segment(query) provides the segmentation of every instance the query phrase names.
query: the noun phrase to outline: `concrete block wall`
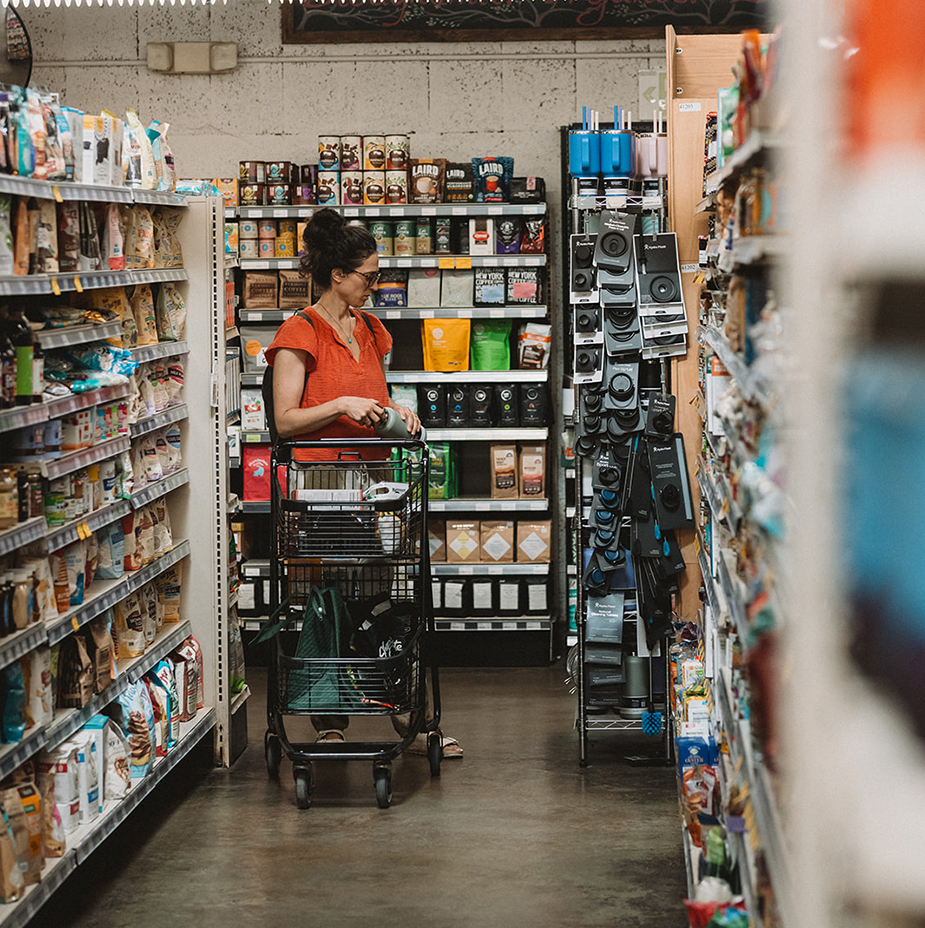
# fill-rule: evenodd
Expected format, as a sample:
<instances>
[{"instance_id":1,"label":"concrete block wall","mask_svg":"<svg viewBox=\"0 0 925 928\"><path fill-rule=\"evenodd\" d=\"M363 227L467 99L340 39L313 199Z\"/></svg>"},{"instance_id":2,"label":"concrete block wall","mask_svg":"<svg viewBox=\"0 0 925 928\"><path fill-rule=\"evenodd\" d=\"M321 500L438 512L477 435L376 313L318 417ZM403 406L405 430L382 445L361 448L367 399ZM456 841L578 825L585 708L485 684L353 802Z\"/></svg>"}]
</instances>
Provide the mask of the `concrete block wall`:
<instances>
[{"instance_id":1,"label":"concrete block wall","mask_svg":"<svg viewBox=\"0 0 925 928\"><path fill-rule=\"evenodd\" d=\"M301 164L316 161L318 134L409 133L412 156L463 159L485 154L514 156L516 173L545 176L553 211L559 212L559 127L580 118L582 104L611 113L614 102L635 110L638 69L664 68L664 41L548 42L283 45L279 3L235 0L226 6L84 7L23 8L20 12L32 41L35 63L32 82L60 91L65 103L88 111L137 109L145 123L154 117L171 123L169 137L181 177L233 176L240 160L290 160ZM149 71L145 62L148 41L210 41L238 42L240 63L236 71L221 75L164 75Z\"/></svg>"}]
</instances>

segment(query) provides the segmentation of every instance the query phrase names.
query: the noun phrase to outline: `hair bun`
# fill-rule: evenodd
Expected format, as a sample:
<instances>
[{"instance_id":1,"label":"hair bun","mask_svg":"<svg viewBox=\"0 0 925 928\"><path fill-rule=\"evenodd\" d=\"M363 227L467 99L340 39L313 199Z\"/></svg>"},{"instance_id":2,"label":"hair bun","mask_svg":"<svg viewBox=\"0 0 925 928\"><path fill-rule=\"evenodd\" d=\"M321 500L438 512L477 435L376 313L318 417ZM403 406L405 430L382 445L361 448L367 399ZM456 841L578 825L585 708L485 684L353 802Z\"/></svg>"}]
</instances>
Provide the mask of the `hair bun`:
<instances>
[{"instance_id":1,"label":"hair bun","mask_svg":"<svg viewBox=\"0 0 925 928\"><path fill-rule=\"evenodd\" d=\"M328 208L322 208L314 213L305 228L304 234L305 244L310 248L319 248L335 239L341 235L346 224L346 220L338 211Z\"/></svg>"}]
</instances>

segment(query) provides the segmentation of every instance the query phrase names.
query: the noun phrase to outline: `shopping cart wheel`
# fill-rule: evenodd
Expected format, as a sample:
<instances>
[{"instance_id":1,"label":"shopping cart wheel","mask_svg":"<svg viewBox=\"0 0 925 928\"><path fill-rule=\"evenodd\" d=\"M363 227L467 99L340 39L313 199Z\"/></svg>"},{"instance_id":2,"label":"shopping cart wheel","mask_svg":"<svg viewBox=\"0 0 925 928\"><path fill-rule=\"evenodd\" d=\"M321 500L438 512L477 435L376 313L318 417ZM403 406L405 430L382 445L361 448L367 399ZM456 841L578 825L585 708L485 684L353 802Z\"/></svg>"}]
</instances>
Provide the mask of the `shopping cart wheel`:
<instances>
[{"instance_id":1,"label":"shopping cart wheel","mask_svg":"<svg viewBox=\"0 0 925 928\"><path fill-rule=\"evenodd\" d=\"M428 735L427 752L432 777L440 777L441 765L443 757L442 736L440 731L432 732Z\"/></svg>"},{"instance_id":2,"label":"shopping cart wheel","mask_svg":"<svg viewBox=\"0 0 925 928\"><path fill-rule=\"evenodd\" d=\"M377 803L380 808L389 808L392 798L391 775L391 767L387 764L376 764L374 767L374 774Z\"/></svg>"},{"instance_id":3,"label":"shopping cart wheel","mask_svg":"<svg viewBox=\"0 0 925 928\"><path fill-rule=\"evenodd\" d=\"M296 766L293 770L296 794L296 801L298 809L307 809L311 806L313 787L313 775L311 766Z\"/></svg>"},{"instance_id":4,"label":"shopping cart wheel","mask_svg":"<svg viewBox=\"0 0 925 928\"><path fill-rule=\"evenodd\" d=\"M277 735L267 732L265 735L265 755L268 773L271 778L277 778L279 775L282 757L282 749L281 744Z\"/></svg>"}]
</instances>

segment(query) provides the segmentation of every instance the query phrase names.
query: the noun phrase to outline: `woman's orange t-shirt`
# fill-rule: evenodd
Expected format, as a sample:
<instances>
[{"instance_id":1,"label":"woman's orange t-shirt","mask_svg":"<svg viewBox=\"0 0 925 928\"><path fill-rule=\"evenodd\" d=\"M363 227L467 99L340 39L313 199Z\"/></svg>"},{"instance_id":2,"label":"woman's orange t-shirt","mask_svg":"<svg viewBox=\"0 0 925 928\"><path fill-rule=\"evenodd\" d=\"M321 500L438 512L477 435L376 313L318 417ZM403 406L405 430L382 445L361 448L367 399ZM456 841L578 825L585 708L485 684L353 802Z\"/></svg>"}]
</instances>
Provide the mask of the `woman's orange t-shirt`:
<instances>
[{"instance_id":1,"label":"woman's orange t-shirt","mask_svg":"<svg viewBox=\"0 0 925 928\"><path fill-rule=\"evenodd\" d=\"M389 403L389 393L382 367L382 359L391 348L393 338L377 317L359 310L352 310L356 320L353 336L359 348L359 360L355 359L340 335L319 313L310 307L303 311L311 317L312 323L296 314L282 324L265 353L268 362L272 367L278 348L288 348L307 351L306 370L309 374L301 403L302 408L317 406L343 395L359 396L373 399L385 408ZM376 438L377 434L373 428L361 425L345 415L314 432L300 435L293 440L315 441L339 438L350 440ZM313 453L308 457L296 456L301 459L323 459ZM363 320L362 316L369 320L372 330ZM364 458L383 456L364 454Z\"/></svg>"}]
</instances>

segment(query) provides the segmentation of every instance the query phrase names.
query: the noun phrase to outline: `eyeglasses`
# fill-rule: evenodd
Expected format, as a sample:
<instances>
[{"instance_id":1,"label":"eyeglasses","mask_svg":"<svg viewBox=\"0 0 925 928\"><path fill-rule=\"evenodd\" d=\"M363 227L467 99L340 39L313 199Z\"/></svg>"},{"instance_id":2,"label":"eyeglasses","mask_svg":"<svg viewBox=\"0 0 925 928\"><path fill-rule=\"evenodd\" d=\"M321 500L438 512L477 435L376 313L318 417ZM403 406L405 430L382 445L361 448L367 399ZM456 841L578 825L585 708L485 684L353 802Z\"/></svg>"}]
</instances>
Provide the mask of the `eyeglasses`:
<instances>
[{"instance_id":1,"label":"eyeglasses","mask_svg":"<svg viewBox=\"0 0 925 928\"><path fill-rule=\"evenodd\" d=\"M379 271L365 273L357 270L354 270L349 273L357 274L365 279L369 288L375 285L379 279L380 275Z\"/></svg>"}]
</instances>

